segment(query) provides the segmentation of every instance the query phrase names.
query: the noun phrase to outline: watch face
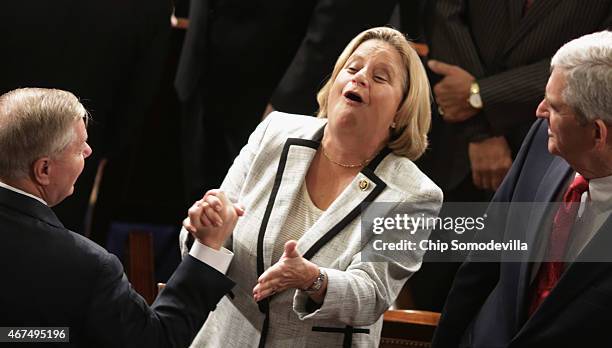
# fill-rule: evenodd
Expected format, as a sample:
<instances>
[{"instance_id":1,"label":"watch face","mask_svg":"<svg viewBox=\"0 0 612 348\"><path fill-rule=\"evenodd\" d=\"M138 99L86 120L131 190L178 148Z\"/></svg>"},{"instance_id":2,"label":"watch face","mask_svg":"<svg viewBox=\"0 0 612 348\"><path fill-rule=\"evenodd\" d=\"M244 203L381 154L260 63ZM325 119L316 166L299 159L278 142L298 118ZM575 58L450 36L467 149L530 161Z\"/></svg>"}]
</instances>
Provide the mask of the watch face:
<instances>
[{"instance_id":1,"label":"watch face","mask_svg":"<svg viewBox=\"0 0 612 348\"><path fill-rule=\"evenodd\" d=\"M477 109L483 108L482 107L483 105L482 100L479 94L471 94L469 98L469 104L473 107Z\"/></svg>"}]
</instances>

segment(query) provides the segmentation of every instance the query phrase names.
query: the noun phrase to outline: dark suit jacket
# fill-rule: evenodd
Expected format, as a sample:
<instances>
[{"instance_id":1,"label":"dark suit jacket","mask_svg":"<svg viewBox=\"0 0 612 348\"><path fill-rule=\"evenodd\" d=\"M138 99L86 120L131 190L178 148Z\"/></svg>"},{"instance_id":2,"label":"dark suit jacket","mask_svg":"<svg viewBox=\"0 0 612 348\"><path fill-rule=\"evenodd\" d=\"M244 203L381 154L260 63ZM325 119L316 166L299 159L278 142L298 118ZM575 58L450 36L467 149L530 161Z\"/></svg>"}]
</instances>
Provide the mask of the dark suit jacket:
<instances>
[{"instance_id":1,"label":"dark suit jacket","mask_svg":"<svg viewBox=\"0 0 612 348\"><path fill-rule=\"evenodd\" d=\"M612 23L612 0L536 0L523 17L524 0L436 0L428 3L428 16L431 20L426 31L430 52L430 58L460 66L475 76L480 86L484 109L477 116L460 124L447 124L439 116L433 119L431 139L432 149L422 161L426 173L445 190L453 189L471 172L467 152L467 142L497 135L504 135L515 155L534 118L535 110L542 98L549 74L550 59L559 47L570 40L586 34L608 28Z\"/></svg>"},{"instance_id":2,"label":"dark suit jacket","mask_svg":"<svg viewBox=\"0 0 612 348\"><path fill-rule=\"evenodd\" d=\"M186 347L191 341L219 300L233 286L233 282L211 267L190 256L181 263L151 308L131 287L117 258L89 240L64 228L51 209L36 200L0 187L0 261L2 265L0 295L0 326L66 326L70 328L70 347Z\"/></svg>"},{"instance_id":3,"label":"dark suit jacket","mask_svg":"<svg viewBox=\"0 0 612 348\"><path fill-rule=\"evenodd\" d=\"M612 337L606 329L612 325L612 319L609 314L612 307L612 263L583 262L589 260L601 260L609 248L603 252L598 246L612 246L612 218L609 218L587 245L575 262L571 263L554 289L533 315L528 319L527 311L531 293L530 282L533 264L526 262L471 262L481 257L483 253L473 253L459 270L448 298L432 346L443 348L462 346L487 348L508 347L612 347ZM547 122L539 120L532 127L509 173L494 197L492 202L552 202L565 188L565 183L574 172L562 158L551 155L547 149ZM493 236L505 240L516 239L532 242L551 229L540 224L548 213L542 209L531 211L529 218L517 213L520 209L490 209L488 219L493 219L478 237L488 241ZM502 252L498 258L508 255Z\"/></svg>"}]
</instances>

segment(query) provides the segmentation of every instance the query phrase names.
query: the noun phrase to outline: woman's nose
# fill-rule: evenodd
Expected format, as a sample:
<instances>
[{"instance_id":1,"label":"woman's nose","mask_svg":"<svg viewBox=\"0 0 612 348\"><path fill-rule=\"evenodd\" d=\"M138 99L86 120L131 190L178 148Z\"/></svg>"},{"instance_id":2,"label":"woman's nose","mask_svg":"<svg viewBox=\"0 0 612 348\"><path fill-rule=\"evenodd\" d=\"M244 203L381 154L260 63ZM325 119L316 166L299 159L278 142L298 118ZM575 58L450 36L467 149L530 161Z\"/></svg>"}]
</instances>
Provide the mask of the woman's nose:
<instances>
[{"instance_id":1,"label":"woman's nose","mask_svg":"<svg viewBox=\"0 0 612 348\"><path fill-rule=\"evenodd\" d=\"M365 71L365 69L362 69L353 75L353 77L352 81L357 84L364 87L367 87L368 83Z\"/></svg>"}]
</instances>

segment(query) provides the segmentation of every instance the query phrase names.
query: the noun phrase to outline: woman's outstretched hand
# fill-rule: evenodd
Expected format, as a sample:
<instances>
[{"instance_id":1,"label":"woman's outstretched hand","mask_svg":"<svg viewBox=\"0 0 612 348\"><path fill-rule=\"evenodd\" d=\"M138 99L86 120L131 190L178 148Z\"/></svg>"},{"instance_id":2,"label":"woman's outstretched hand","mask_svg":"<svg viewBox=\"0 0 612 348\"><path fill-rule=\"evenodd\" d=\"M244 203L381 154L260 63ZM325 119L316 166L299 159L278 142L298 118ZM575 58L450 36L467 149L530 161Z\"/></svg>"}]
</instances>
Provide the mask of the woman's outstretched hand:
<instances>
[{"instance_id":1,"label":"woman's outstretched hand","mask_svg":"<svg viewBox=\"0 0 612 348\"><path fill-rule=\"evenodd\" d=\"M284 252L279 261L263 273L258 280L258 284L253 288L253 293L255 301L259 301L276 293L289 289L305 289L311 286L317 278L319 274L319 267L315 264L303 258L296 249L297 241L291 240L285 243Z\"/></svg>"}]
</instances>

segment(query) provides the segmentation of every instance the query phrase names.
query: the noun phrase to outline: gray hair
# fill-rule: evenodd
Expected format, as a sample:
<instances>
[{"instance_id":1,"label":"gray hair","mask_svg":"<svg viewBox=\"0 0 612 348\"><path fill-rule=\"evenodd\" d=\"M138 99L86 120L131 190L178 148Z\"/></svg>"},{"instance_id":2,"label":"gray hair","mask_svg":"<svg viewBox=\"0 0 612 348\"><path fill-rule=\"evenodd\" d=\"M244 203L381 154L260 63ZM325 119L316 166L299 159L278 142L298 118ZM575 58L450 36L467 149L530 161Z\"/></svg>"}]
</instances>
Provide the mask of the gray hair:
<instances>
[{"instance_id":1,"label":"gray hair","mask_svg":"<svg viewBox=\"0 0 612 348\"><path fill-rule=\"evenodd\" d=\"M76 136L73 126L76 120L83 119L87 122L88 118L87 112L76 96L69 92L56 89L30 88L23 88L14 90L0 96L0 160L0 178L11 179L22 178L28 176L31 166L37 159L47 156L52 157L60 153L74 140Z\"/></svg>"},{"instance_id":2,"label":"gray hair","mask_svg":"<svg viewBox=\"0 0 612 348\"><path fill-rule=\"evenodd\" d=\"M577 120L583 124L597 119L601 119L608 124L612 124L612 31L603 31L582 36L567 43L558 50L551 60L551 70L557 68L565 75L567 84L563 94L566 103L574 109L577 115Z\"/></svg>"}]
</instances>

